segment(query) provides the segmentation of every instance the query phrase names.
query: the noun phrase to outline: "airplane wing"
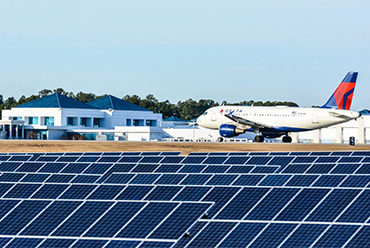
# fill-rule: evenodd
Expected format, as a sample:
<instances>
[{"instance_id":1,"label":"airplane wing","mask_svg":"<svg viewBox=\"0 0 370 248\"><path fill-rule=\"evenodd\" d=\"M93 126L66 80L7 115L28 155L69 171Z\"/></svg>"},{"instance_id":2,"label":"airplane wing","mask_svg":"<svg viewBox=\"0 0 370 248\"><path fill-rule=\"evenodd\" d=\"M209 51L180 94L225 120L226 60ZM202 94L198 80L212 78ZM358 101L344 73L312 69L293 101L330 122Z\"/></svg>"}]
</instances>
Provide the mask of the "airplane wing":
<instances>
[{"instance_id":1,"label":"airplane wing","mask_svg":"<svg viewBox=\"0 0 370 248\"><path fill-rule=\"evenodd\" d=\"M228 113L230 114L224 114L224 116L232 120L233 121L243 125L249 126L255 129L255 128L259 129L260 128L271 128L271 126L260 122L253 121L237 116L233 114L233 112Z\"/></svg>"}]
</instances>

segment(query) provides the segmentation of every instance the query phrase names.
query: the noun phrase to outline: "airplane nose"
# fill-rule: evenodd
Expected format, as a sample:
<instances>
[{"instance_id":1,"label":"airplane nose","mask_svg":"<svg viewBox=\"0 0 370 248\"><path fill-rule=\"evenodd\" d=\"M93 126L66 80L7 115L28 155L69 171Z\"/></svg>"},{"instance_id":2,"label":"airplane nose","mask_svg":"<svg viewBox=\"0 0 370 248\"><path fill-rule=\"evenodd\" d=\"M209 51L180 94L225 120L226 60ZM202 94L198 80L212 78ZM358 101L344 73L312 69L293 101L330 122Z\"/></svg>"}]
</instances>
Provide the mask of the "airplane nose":
<instances>
[{"instance_id":1,"label":"airplane nose","mask_svg":"<svg viewBox=\"0 0 370 248\"><path fill-rule=\"evenodd\" d=\"M202 116L199 116L197 119L197 124L200 125L201 125L202 121Z\"/></svg>"}]
</instances>

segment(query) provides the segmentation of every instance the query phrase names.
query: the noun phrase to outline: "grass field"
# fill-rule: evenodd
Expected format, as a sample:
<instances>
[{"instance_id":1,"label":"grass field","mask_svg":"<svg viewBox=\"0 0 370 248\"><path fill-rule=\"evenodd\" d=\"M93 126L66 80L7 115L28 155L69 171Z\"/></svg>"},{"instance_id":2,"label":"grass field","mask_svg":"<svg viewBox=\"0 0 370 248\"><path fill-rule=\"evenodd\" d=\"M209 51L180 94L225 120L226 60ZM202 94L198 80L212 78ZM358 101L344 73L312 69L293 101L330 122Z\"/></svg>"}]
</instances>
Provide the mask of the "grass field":
<instances>
[{"instance_id":1,"label":"grass field","mask_svg":"<svg viewBox=\"0 0 370 248\"><path fill-rule=\"evenodd\" d=\"M57 141L9 140L4 141L0 141L0 153L37 152L94 152L117 151L123 152L130 151L181 151L184 156L191 152L236 152L259 151L333 151L356 150L370 150L370 145L361 145L351 146L344 144L296 144L266 143L261 144L253 143L190 143L184 142L180 143L168 142L105 142L83 141Z\"/></svg>"}]
</instances>

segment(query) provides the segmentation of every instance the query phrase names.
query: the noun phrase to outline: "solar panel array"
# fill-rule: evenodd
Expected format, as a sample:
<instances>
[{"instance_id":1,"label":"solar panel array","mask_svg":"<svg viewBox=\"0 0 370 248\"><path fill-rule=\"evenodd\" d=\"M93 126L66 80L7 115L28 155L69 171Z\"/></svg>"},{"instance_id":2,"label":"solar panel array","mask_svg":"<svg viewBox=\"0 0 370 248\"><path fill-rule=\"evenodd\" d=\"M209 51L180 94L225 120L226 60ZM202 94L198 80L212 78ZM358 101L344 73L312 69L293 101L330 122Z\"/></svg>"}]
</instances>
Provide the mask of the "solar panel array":
<instances>
[{"instance_id":1,"label":"solar panel array","mask_svg":"<svg viewBox=\"0 0 370 248\"><path fill-rule=\"evenodd\" d=\"M210 247L361 247L370 245L370 151L347 151L343 152L262 152L228 153L193 153L182 157L179 152L37 153L20 153L0 154L0 246L6 247Z\"/></svg>"}]
</instances>

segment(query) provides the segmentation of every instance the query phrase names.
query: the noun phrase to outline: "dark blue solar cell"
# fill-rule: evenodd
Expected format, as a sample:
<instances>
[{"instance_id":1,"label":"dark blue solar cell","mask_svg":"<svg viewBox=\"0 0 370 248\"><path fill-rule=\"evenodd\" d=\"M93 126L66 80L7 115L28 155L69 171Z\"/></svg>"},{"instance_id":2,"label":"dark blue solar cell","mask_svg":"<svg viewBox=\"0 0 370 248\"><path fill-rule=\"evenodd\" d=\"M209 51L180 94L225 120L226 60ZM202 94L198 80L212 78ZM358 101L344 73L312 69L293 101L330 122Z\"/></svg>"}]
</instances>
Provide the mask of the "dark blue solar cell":
<instances>
[{"instance_id":1,"label":"dark blue solar cell","mask_svg":"<svg viewBox=\"0 0 370 248\"><path fill-rule=\"evenodd\" d=\"M311 155L312 156L328 156L332 153L331 152L327 152L323 151L325 152L311 152L310 156Z\"/></svg>"},{"instance_id":2,"label":"dark blue solar cell","mask_svg":"<svg viewBox=\"0 0 370 248\"><path fill-rule=\"evenodd\" d=\"M284 166L284 167L290 163L294 158L295 157L273 157L271 161L267 164L272 165L277 165Z\"/></svg>"},{"instance_id":3,"label":"dark blue solar cell","mask_svg":"<svg viewBox=\"0 0 370 248\"><path fill-rule=\"evenodd\" d=\"M60 239L48 238L37 247L40 248L44 248L49 247L47 248L62 247L69 247L77 240L73 239Z\"/></svg>"},{"instance_id":4,"label":"dark blue solar cell","mask_svg":"<svg viewBox=\"0 0 370 248\"><path fill-rule=\"evenodd\" d=\"M56 161L59 162L75 162L80 158L77 156L63 156L65 157L61 157Z\"/></svg>"},{"instance_id":5,"label":"dark blue solar cell","mask_svg":"<svg viewBox=\"0 0 370 248\"><path fill-rule=\"evenodd\" d=\"M37 236L47 236L56 228L74 211L84 202L81 201L55 201L44 211L29 225L22 231L20 235Z\"/></svg>"},{"instance_id":6,"label":"dark blue solar cell","mask_svg":"<svg viewBox=\"0 0 370 248\"><path fill-rule=\"evenodd\" d=\"M2 197L2 195L6 193L10 188L14 186L14 184L8 183L0 183L0 197Z\"/></svg>"},{"instance_id":7,"label":"dark blue solar cell","mask_svg":"<svg viewBox=\"0 0 370 248\"><path fill-rule=\"evenodd\" d=\"M335 164L313 164L306 172L306 174L327 174L337 165Z\"/></svg>"},{"instance_id":8,"label":"dark blue solar cell","mask_svg":"<svg viewBox=\"0 0 370 248\"><path fill-rule=\"evenodd\" d=\"M135 164L123 164L117 163L113 165L106 174L116 172L129 172L137 165Z\"/></svg>"},{"instance_id":9,"label":"dark blue solar cell","mask_svg":"<svg viewBox=\"0 0 370 248\"><path fill-rule=\"evenodd\" d=\"M207 158L204 156L188 156L181 162L184 164L200 164Z\"/></svg>"},{"instance_id":10,"label":"dark blue solar cell","mask_svg":"<svg viewBox=\"0 0 370 248\"><path fill-rule=\"evenodd\" d=\"M262 175L240 175L237 180L233 183L233 185L250 186L255 186L266 176Z\"/></svg>"},{"instance_id":11,"label":"dark blue solar cell","mask_svg":"<svg viewBox=\"0 0 370 248\"><path fill-rule=\"evenodd\" d=\"M244 174L248 174L253 168L254 170L254 166L232 166L225 172L227 173L231 173Z\"/></svg>"},{"instance_id":12,"label":"dark blue solar cell","mask_svg":"<svg viewBox=\"0 0 370 248\"><path fill-rule=\"evenodd\" d=\"M88 199L103 200L113 200L125 187L126 186L110 185L100 185L88 198Z\"/></svg>"},{"instance_id":13,"label":"dark blue solar cell","mask_svg":"<svg viewBox=\"0 0 370 248\"><path fill-rule=\"evenodd\" d=\"M108 162L113 162L113 163L117 162L122 158L120 157L111 156L107 157L101 157L98 161L99 163Z\"/></svg>"},{"instance_id":14,"label":"dark blue solar cell","mask_svg":"<svg viewBox=\"0 0 370 248\"><path fill-rule=\"evenodd\" d=\"M80 236L98 219L115 203L113 202L106 202L86 201L81 207L60 226L52 233L49 235L56 236Z\"/></svg>"},{"instance_id":15,"label":"dark blue solar cell","mask_svg":"<svg viewBox=\"0 0 370 248\"><path fill-rule=\"evenodd\" d=\"M352 174L362 165L360 164L339 164L329 173L332 174Z\"/></svg>"},{"instance_id":16,"label":"dark blue solar cell","mask_svg":"<svg viewBox=\"0 0 370 248\"><path fill-rule=\"evenodd\" d=\"M179 248L186 247L186 246L203 228L210 222L195 222L195 223L187 232L188 236L185 235L181 237L179 241L175 244L174 248Z\"/></svg>"},{"instance_id":17,"label":"dark blue solar cell","mask_svg":"<svg viewBox=\"0 0 370 248\"><path fill-rule=\"evenodd\" d=\"M310 247L321 234L325 231L328 226L328 225L303 224L302 224L294 231L294 232L283 244L281 247Z\"/></svg>"},{"instance_id":18,"label":"dark blue solar cell","mask_svg":"<svg viewBox=\"0 0 370 248\"><path fill-rule=\"evenodd\" d=\"M39 170L45 163L30 162L26 162L16 170L18 171L16 172L35 172Z\"/></svg>"},{"instance_id":19,"label":"dark blue solar cell","mask_svg":"<svg viewBox=\"0 0 370 248\"><path fill-rule=\"evenodd\" d=\"M23 182L43 182L52 174L28 174L20 181Z\"/></svg>"},{"instance_id":20,"label":"dark blue solar cell","mask_svg":"<svg viewBox=\"0 0 370 248\"><path fill-rule=\"evenodd\" d=\"M63 173L76 173L78 174L83 172L90 164L91 163L70 163L60 172Z\"/></svg>"},{"instance_id":21,"label":"dark blue solar cell","mask_svg":"<svg viewBox=\"0 0 370 248\"><path fill-rule=\"evenodd\" d=\"M281 173L290 173L294 174L299 173L304 173L310 168L311 164L291 164L289 165L283 169Z\"/></svg>"},{"instance_id":22,"label":"dark blue solar cell","mask_svg":"<svg viewBox=\"0 0 370 248\"><path fill-rule=\"evenodd\" d=\"M155 187L153 186L127 186L116 198L116 200L141 200Z\"/></svg>"},{"instance_id":23,"label":"dark blue solar cell","mask_svg":"<svg viewBox=\"0 0 370 248\"><path fill-rule=\"evenodd\" d=\"M37 160L37 161L42 162L52 162L56 161L59 157L60 156L40 156Z\"/></svg>"},{"instance_id":24,"label":"dark blue solar cell","mask_svg":"<svg viewBox=\"0 0 370 248\"><path fill-rule=\"evenodd\" d=\"M202 172L203 173L225 173L230 167L231 166L226 166L214 165L210 165L206 167Z\"/></svg>"},{"instance_id":25,"label":"dark blue solar cell","mask_svg":"<svg viewBox=\"0 0 370 248\"><path fill-rule=\"evenodd\" d=\"M172 239L176 240L199 218L204 214L211 205L212 204L206 203L201 204L197 203L182 203L148 238L155 239Z\"/></svg>"},{"instance_id":26,"label":"dark blue solar cell","mask_svg":"<svg viewBox=\"0 0 370 248\"><path fill-rule=\"evenodd\" d=\"M36 190L42 186L41 184L24 184L20 183L16 185L10 190L10 191L3 196L3 198L29 198Z\"/></svg>"},{"instance_id":27,"label":"dark blue solar cell","mask_svg":"<svg viewBox=\"0 0 370 248\"><path fill-rule=\"evenodd\" d=\"M285 186L290 186L307 187L309 186L320 176L316 175L294 175L287 183Z\"/></svg>"},{"instance_id":28,"label":"dark blue solar cell","mask_svg":"<svg viewBox=\"0 0 370 248\"><path fill-rule=\"evenodd\" d=\"M272 220L279 212L299 191L299 189L291 188L275 188L269 192L258 204L244 219L247 220Z\"/></svg>"},{"instance_id":29,"label":"dark blue solar cell","mask_svg":"<svg viewBox=\"0 0 370 248\"><path fill-rule=\"evenodd\" d=\"M235 247L246 247L259 233L266 225L265 223L240 223L226 238L218 247L224 248Z\"/></svg>"},{"instance_id":30,"label":"dark blue solar cell","mask_svg":"<svg viewBox=\"0 0 370 248\"><path fill-rule=\"evenodd\" d=\"M342 247L348 240L360 227L361 226L353 225L332 225L320 238L315 244L316 247Z\"/></svg>"},{"instance_id":31,"label":"dark blue solar cell","mask_svg":"<svg viewBox=\"0 0 370 248\"><path fill-rule=\"evenodd\" d=\"M362 226L361 228L356 234L350 241L346 246L347 247L355 247L353 248L360 247L369 247L370 245L370 238L369 240L370 234L370 227L368 226Z\"/></svg>"},{"instance_id":32,"label":"dark blue solar cell","mask_svg":"<svg viewBox=\"0 0 370 248\"><path fill-rule=\"evenodd\" d=\"M118 161L121 163L138 163L142 158L143 157L135 156L124 156Z\"/></svg>"},{"instance_id":33,"label":"dark blue solar cell","mask_svg":"<svg viewBox=\"0 0 370 248\"><path fill-rule=\"evenodd\" d=\"M0 161L7 161L11 156L4 155L6 156L2 155L0 157Z\"/></svg>"},{"instance_id":34,"label":"dark blue solar cell","mask_svg":"<svg viewBox=\"0 0 370 248\"><path fill-rule=\"evenodd\" d=\"M210 153L208 152L191 152L190 151L189 156L206 156Z\"/></svg>"},{"instance_id":35,"label":"dark blue solar cell","mask_svg":"<svg viewBox=\"0 0 370 248\"><path fill-rule=\"evenodd\" d=\"M180 183L183 185L204 185L212 176L213 175L205 174L190 174Z\"/></svg>"},{"instance_id":36,"label":"dark blue solar cell","mask_svg":"<svg viewBox=\"0 0 370 248\"><path fill-rule=\"evenodd\" d=\"M55 152L53 153L44 153L45 156L62 156L65 154L61 152Z\"/></svg>"},{"instance_id":37,"label":"dark blue solar cell","mask_svg":"<svg viewBox=\"0 0 370 248\"><path fill-rule=\"evenodd\" d=\"M262 173L260 174L269 173L273 173L278 170L279 170L279 167L271 166L257 166L250 172L253 173Z\"/></svg>"},{"instance_id":38,"label":"dark blue solar cell","mask_svg":"<svg viewBox=\"0 0 370 248\"><path fill-rule=\"evenodd\" d=\"M74 242L73 247L76 248L90 248L92 247L97 248L104 247L104 245L108 242L110 241L106 240L94 240L80 239L75 243Z\"/></svg>"},{"instance_id":39,"label":"dark blue solar cell","mask_svg":"<svg viewBox=\"0 0 370 248\"><path fill-rule=\"evenodd\" d=\"M140 241L135 241L117 240L112 240L104 247L107 248L134 248L138 247L138 245L142 242Z\"/></svg>"},{"instance_id":40,"label":"dark blue solar cell","mask_svg":"<svg viewBox=\"0 0 370 248\"><path fill-rule=\"evenodd\" d=\"M95 156L99 156L103 154L102 152L86 152L85 151L84 156L92 156L90 155Z\"/></svg>"},{"instance_id":41,"label":"dark blue solar cell","mask_svg":"<svg viewBox=\"0 0 370 248\"><path fill-rule=\"evenodd\" d=\"M370 174L370 164L364 164L354 173L357 174Z\"/></svg>"},{"instance_id":42,"label":"dark blue solar cell","mask_svg":"<svg viewBox=\"0 0 370 248\"><path fill-rule=\"evenodd\" d=\"M0 214L0 218L2 218L20 202L21 201L15 200L0 200L0 210L1 208Z\"/></svg>"},{"instance_id":43,"label":"dark blue solar cell","mask_svg":"<svg viewBox=\"0 0 370 248\"><path fill-rule=\"evenodd\" d=\"M231 152L230 151L229 156L248 156L249 154L249 152Z\"/></svg>"},{"instance_id":44,"label":"dark blue solar cell","mask_svg":"<svg viewBox=\"0 0 370 248\"><path fill-rule=\"evenodd\" d=\"M244 163L251 158L244 156L235 156L233 157L229 157L229 159L225 161L224 165L225 164L229 164L238 165L246 164Z\"/></svg>"},{"instance_id":45,"label":"dark blue solar cell","mask_svg":"<svg viewBox=\"0 0 370 248\"><path fill-rule=\"evenodd\" d=\"M96 185L80 185L74 184L66 190L59 198L60 199L84 199L98 186Z\"/></svg>"},{"instance_id":46,"label":"dark blue solar cell","mask_svg":"<svg viewBox=\"0 0 370 248\"><path fill-rule=\"evenodd\" d=\"M251 152L250 151L249 156L268 156L269 154L269 152Z\"/></svg>"},{"instance_id":47,"label":"dark blue solar cell","mask_svg":"<svg viewBox=\"0 0 370 248\"><path fill-rule=\"evenodd\" d=\"M250 210L270 189L268 188L243 188L241 192L240 192L228 203L224 209L223 209L217 214L216 219L237 220L241 220Z\"/></svg>"},{"instance_id":48,"label":"dark blue solar cell","mask_svg":"<svg viewBox=\"0 0 370 248\"><path fill-rule=\"evenodd\" d=\"M214 215L232 198L233 198L236 193L240 190L240 187L215 187L201 200L204 201L215 202L215 203L208 213L209 214L208 218L213 218Z\"/></svg>"},{"instance_id":49,"label":"dark blue solar cell","mask_svg":"<svg viewBox=\"0 0 370 248\"><path fill-rule=\"evenodd\" d=\"M272 159L271 157L263 156L253 156L255 157L251 157L250 160L247 161L246 164L251 165L267 165L270 160Z\"/></svg>"},{"instance_id":50,"label":"dark blue solar cell","mask_svg":"<svg viewBox=\"0 0 370 248\"><path fill-rule=\"evenodd\" d=\"M352 156L370 156L370 151L353 151Z\"/></svg>"},{"instance_id":51,"label":"dark blue solar cell","mask_svg":"<svg viewBox=\"0 0 370 248\"><path fill-rule=\"evenodd\" d=\"M169 164L163 164L159 166L155 171L155 172L160 173L173 173L177 172L180 168L184 166L185 165Z\"/></svg>"},{"instance_id":52,"label":"dark blue solar cell","mask_svg":"<svg viewBox=\"0 0 370 248\"><path fill-rule=\"evenodd\" d=\"M104 182L104 183L109 184L126 184L136 175L134 174L111 174Z\"/></svg>"},{"instance_id":53,"label":"dark blue solar cell","mask_svg":"<svg viewBox=\"0 0 370 248\"><path fill-rule=\"evenodd\" d=\"M306 220L309 221L332 222L338 217L338 216L347 206L358 194L360 190L339 189L337 190L333 190L317 208L310 214Z\"/></svg>"},{"instance_id":54,"label":"dark blue solar cell","mask_svg":"<svg viewBox=\"0 0 370 248\"><path fill-rule=\"evenodd\" d=\"M44 184L32 197L32 198L37 199L57 199L69 186L70 185L52 184Z\"/></svg>"},{"instance_id":55,"label":"dark blue solar cell","mask_svg":"<svg viewBox=\"0 0 370 248\"><path fill-rule=\"evenodd\" d=\"M0 233L3 235L16 235L32 220L51 202L49 201L40 201L26 200L21 203L0 222Z\"/></svg>"},{"instance_id":56,"label":"dark blue solar cell","mask_svg":"<svg viewBox=\"0 0 370 248\"><path fill-rule=\"evenodd\" d=\"M290 154L288 155L293 156L309 156L311 152L290 152Z\"/></svg>"},{"instance_id":57,"label":"dark blue solar cell","mask_svg":"<svg viewBox=\"0 0 370 248\"><path fill-rule=\"evenodd\" d=\"M211 189L211 187L201 187L193 186L195 187L187 186L174 198L174 201L198 201L202 199Z\"/></svg>"},{"instance_id":58,"label":"dark blue solar cell","mask_svg":"<svg viewBox=\"0 0 370 248\"><path fill-rule=\"evenodd\" d=\"M77 175L72 181L71 183L95 183L101 176L85 175Z\"/></svg>"},{"instance_id":59,"label":"dark blue solar cell","mask_svg":"<svg viewBox=\"0 0 370 248\"><path fill-rule=\"evenodd\" d=\"M370 181L370 176L354 175L350 175L341 183L340 187L360 187L362 188L367 186Z\"/></svg>"},{"instance_id":60,"label":"dark blue solar cell","mask_svg":"<svg viewBox=\"0 0 370 248\"><path fill-rule=\"evenodd\" d=\"M68 152L63 155L65 156L77 156L78 157L84 154L83 152Z\"/></svg>"},{"instance_id":61,"label":"dark blue solar cell","mask_svg":"<svg viewBox=\"0 0 370 248\"><path fill-rule=\"evenodd\" d=\"M208 153L208 156L226 156L230 153L228 152L212 152Z\"/></svg>"},{"instance_id":62,"label":"dark blue solar cell","mask_svg":"<svg viewBox=\"0 0 370 248\"><path fill-rule=\"evenodd\" d=\"M75 176L76 175L66 175L54 174L52 175L48 178L46 182L49 183L67 183L71 181Z\"/></svg>"},{"instance_id":63,"label":"dark blue solar cell","mask_svg":"<svg viewBox=\"0 0 370 248\"><path fill-rule=\"evenodd\" d=\"M152 172L156 170L160 165L158 164L139 164L130 172Z\"/></svg>"},{"instance_id":64,"label":"dark blue solar cell","mask_svg":"<svg viewBox=\"0 0 370 248\"><path fill-rule=\"evenodd\" d=\"M336 163L340 158L341 157L329 156L322 156L324 157L319 157L316 162L317 163Z\"/></svg>"},{"instance_id":65,"label":"dark blue solar cell","mask_svg":"<svg viewBox=\"0 0 370 248\"><path fill-rule=\"evenodd\" d=\"M155 184L159 185L160 184L170 184L175 185L180 183L186 176L186 174L163 174L156 182Z\"/></svg>"},{"instance_id":66,"label":"dark blue solar cell","mask_svg":"<svg viewBox=\"0 0 370 248\"><path fill-rule=\"evenodd\" d=\"M305 188L295 197L275 219L275 220L280 221L302 221L312 210L326 195L330 190L328 189L309 189Z\"/></svg>"},{"instance_id":67,"label":"dark blue solar cell","mask_svg":"<svg viewBox=\"0 0 370 248\"><path fill-rule=\"evenodd\" d=\"M294 163L312 163L318 158L315 156L309 156L307 157L297 157L291 162Z\"/></svg>"},{"instance_id":68,"label":"dark blue solar cell","mask_svg":"<svg viewBox=\"0 0 370 248\"><path fill-rule=\"evenodd\" d=\"M108 163L95 163L97 164L92 164L82 173L85 174L95 174L99 175L103 174L109 170L113 165L114 164Z\"/></svg>"},{"instance_id":69,"label":"dark blue solar cell","mask_svg":"<svg viewBox=\"0 0 370 248\"><path fill-rule=\"evenodd\" d=\"M17 168L19 168L21 166L22 162L4 162L0 163L0 171L5 172L13 172L17 170Z\"/></svg>"},{"instance_id":70,"label":"dark blue solar cell","mask_svg":"<svg viewBox=\"0 0 370 248\"><path fill-rule=\"evenodd\" d=\"M207 167L204 165L186 165L182 167L179 171L179 173L200 173Z\"/></svg>"},{"instance_id":71,"label":"dark blue solar cell","mask_svg":"<svg viewBox=\"0 0 370 248\"><path fill-rule=\"evenodd\" d=\"M270 152L269 155L272 156L288 156L289 154L289 152Z\"/></svg>"},{"instance_id":72,"label":"dark blue solar cell","mask_svg":"<svg viewBox=\"0 0 370 248\"><path fill-rule=\"evenodd\" d=\"M160 174L137 174L130 182L130 184L152 184L162 175Z\"/></svg>"},{"instance_id":73,"label":"dark blue solar cell","mask_svg":"<svg viewBox=\"0 0 370 248\"><path fill-rule=\"evenodd\" d=\"M215 175L205 184L208 185L231 185L235 180L238 176L239 175Z\"/></svg>"},{"instance_id":74,"label":"dark blue solar cell","mask_svg":"<svg viewBox=\"0 0 370 248\"><path fill-rule=\"evenodd\" d=\"M158 186L152 190L149 195L147 195L144 199L144 200L155 201L169 201L184 187L176 186Z\"/></svg>"},{"instance_id":75,"label":"dark blue solar cell","mask_svg":"<svg viewBox=\"0 0 370 248\"><path fill-rule=\"evenodd\" d=\"M354 152L350 151L334 151L330 154L333 156L349 156Z\"/></svg>"},{"instance_id":76,"label":"dark blue solar cell","mask_svg":"<svg viewBox=\"0 0 370 248\"><path fill-rule=\"evenodd\" d=\"M22 173L3 173L0 177L0 182L17 182L21 180L26 174Z\"/></svg>"},{"instance_id":77,"label":"dark blue solar cell","mask_svg":"<svg viewBox=\"0 0 370 248\"><path fill-rule=\"evenodd\" d=\"M140 246L140 247L145 248L169 248L173 246L174 242L168 242L162 241L164 242L156 241L158 242L148 241L144 241Z\"/></svg>"},{"instance_id":78,"label":"dark blue solar cell","mask_svg":"<svg viewBox=\"0 0 370 248\"><path fill-rule=\"evenodd\" d=\"M183 152L161 152L160 156L161 155L166 156L177 156L181 154Z\"/></svg>"},{"instance_id":79,"label":"dark blue solar cell","mask_svg":"<svg viewBox=\"0 0 370 248\"><path fill-rule=\"evenodd\" d=\"M291 177L291 175L268 175L257 185L260 186L283 186Z\"/></svg>"},{"instance_id":80,"label":"dark blue solar cell","mask_svg":"<svg viewBox=\"0 0 370 248\"><path fill-rule=\"evenodd\" d=\"M42 153L32 153L29 155L33 156L28 160L31 161L35 161L41 156L45 154Z\"/></svg>"},{"instance_id":81,"label":"dark blue solar cell","mask_svg":"<svg viewBox=\"0 0 370 248\"><path fill-rule=\"evenodd\" d=\"M14 155L7 161L27 161L33 156L20 156Z\"/></svg>"},{"instance_id":82,"label":"dark blue solar cell","mask_svg":"<svg viewBox=\"0 0 370 248\"><path fill-rule=\"evenodd\" d=\"M117 234L117 237L126 238L144 238L151 233L153 229L167 217L178 204L176 203L155 202L151 202L131 221Z\"/></svg>"},{"instance_id":83,"label":"dark blue solar cell","mask_svg":"<svg viewBox=\"0 0 370 248\"><path fill-rule=\"evenodd\" d=\"M151 156L149 157L143 157L143 159L139 162L142 163L160 163L161 161L164 157L160 156L156 156L152 157Z\"/></svg>"},{"instance_id":84,"label":"dark blue solar cell","mask_svg":"<svg viewBox=\"0 0 370 248\"><path fill-rule=\"evenodd\" d=\"M141 156L157 156L161 154L161 152L143 152L142 151Z\"/></svg>"},{"instance_id":85,"label":"dark blue solar cell","mask_svg":"<svg viewBox=\"0 0 370 248\"><path fill-rule=\"evenodd\" d=\"M370 216L370 204L368 204L370 201L370 191L368 190L364 190L356 199L341 215L336 222L362 223L365 223L368 219Z\"/></svg>"},{"instance_id":86,"label":"dark blue solar cell","mask_svg":"<svg viewBox=\"0 0 370 248\"><path fill-rule=\"evenodd\" d=\"M357 163L362 162L360 161L364 158L362 157L343 157L337 162L342 163Z\"/></svg>"},{"instance_id":87,"label":"dark blue solar cell","mask_svg":"<svg viewBox=\"0 0 370 248\"><path fill-rule=\"evenodd\" d=\"M273 223L272 222L258 237L258 238L253 241L249 246L250 247L278 247L283 240L296 228L297 224Z\"/></svg>"},{"instance_id":88,"label":"dark blue solar cell","mask_svg":"<svg viewBox=\"0 0 370 248\"><path fill-rule=\"evenodd\" d=\"M9 247L35 247L44 240L41 238L15 238L6 246Z\"/></svg>"},{"instance_id":89,"label":"dark blue solar cell","mask_svg":"<svg viewBox=\"0 0 370 248\"><path fill-rule=\"evenodd\" d=\"M216 247L217 244L235 227L237 223L229 222L210 222L200 233L200 234L195 237L190 243L188 247L202 247L206 244L207 247Z\"/></svg>"},{"instance_id":90,"label":"dark blue solar cell","mask_svg":"<svg viewBox=\"0 0 370 248\"><path fill-rule=\"evenodd\" d=\"M66 168L67 163L46 163L38 172L55 173L59 173L65 166Z\"/></svg>"},{"instance_id":91,"label":"dark blue solar cell","mask_svg":"<svg viewBox=\"0 0 370 248\"><path fill-rule=\"evenodd\" d=\"M114 236L126 223L128 223L131 218L135 216L138 211L144 207L145 202L117 202L98 222L94 224L84 236L85 237L105 237L110 238Z\"/></svg>"},{"instance_id":92,"label":"dark blue solar cell","mask_svg":"<svg viewBox=\"0 0 370 248\"><path fill-rule=\"evenodd\" d=\"M341 175L321 175L319 179L312 185L315 187L337 187L346 177L347 176Z\"/></svg>"},{"instance_id":93,"label":"dark blue solar cell","mask_svg":"<svg viewBox=\"0 0 370 248\"><path fill-rule=\"evenodd\" d=\"M173 156L169 157L165 157L161 162L163 164L168 163L177 164L181 163L181 161L186 157L178 156Z\"/></svg>"},{"instance_id":94,"label":"dark blue solar cell","mask_svg":"<svg viewBox=\"0 0 370 248\"><path fill-rule=\"evenodd\" d=\"M213 156L215 157L210 157L206 158L203 162L203 164L223 164L223 162L228 158L224 156L223 157L217 156Z\"/></svg>"},{"instance_id":95,"label":"dark blue solar cell","mask_svg":"<svg viewBox=\"0 0 370 248\"><path fill-rule=\"evenodd\" d=\"M84 156L82 157L77 161L80 162L95 162L99 160L101 158L97 156L92 157L90 156Z\"/></svg>"}]
</instances>

